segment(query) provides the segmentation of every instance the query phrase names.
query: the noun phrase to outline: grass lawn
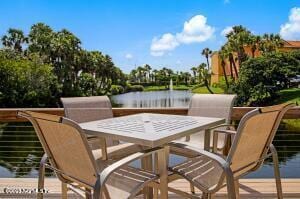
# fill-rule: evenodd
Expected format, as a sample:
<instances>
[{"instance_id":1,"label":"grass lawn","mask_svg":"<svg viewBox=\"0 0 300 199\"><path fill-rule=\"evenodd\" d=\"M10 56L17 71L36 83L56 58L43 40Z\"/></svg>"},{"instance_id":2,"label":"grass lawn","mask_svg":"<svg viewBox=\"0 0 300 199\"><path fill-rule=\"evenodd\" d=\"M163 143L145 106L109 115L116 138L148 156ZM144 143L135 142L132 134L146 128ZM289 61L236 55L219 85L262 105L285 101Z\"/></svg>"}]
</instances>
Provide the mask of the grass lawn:
<instances>
[{"instance_id":1,"label":"grass lawn","mask_svg":"<svg viewBox=\"0 0 300 199\"><path fill-rule=\"evenodd\" d=\"M201 86L203 87L198 87L192 90L193 93L208 94L210 93L205 86ZM212 91L216 94L223 94L224 92L224 90L220 88L216 87L210 87Z\"/></svg>"},{"instance_id":2,"label":"grass lawn","mask_svg":"<svg viewBox=\"0 0 300 199\"><path fill-rule=\"evenodd\" d=\"M278 104L288 102L298 102L296 103L300 104L300 88L291 88L289 89L281 90L279 94L279 98L277 98L274 102L274 104Z\"/></svg>"},{"instance_id":3,"label":"grass lawn","mask_svg":"<svg viewBox=\"0 0 300 199\"><path fill-rule=\"evenodd\" d=\"M190 86L184 85L177 85L179 86L174 85L173 88L173 90L192 90L193 93L208 94L209 94L209 92L205 86L198 87L194 85L188 85ZM165 86L146 86L148 87L144 87L144 91L160 91L167 90ZM223 94L224 92L224 90L220 88L216 87L210 87L212 91L216 94Z\"/></svg>"}]
</instances>

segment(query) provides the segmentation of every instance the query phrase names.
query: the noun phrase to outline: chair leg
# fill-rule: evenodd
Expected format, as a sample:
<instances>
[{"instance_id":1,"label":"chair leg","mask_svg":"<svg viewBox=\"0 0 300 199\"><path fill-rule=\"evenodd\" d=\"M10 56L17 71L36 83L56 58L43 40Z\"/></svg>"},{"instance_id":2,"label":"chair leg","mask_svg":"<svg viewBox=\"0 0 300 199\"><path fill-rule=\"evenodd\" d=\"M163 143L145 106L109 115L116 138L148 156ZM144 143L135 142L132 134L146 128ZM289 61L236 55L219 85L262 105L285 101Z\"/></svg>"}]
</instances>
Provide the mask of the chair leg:
<instances>
[{"instance_id":1,"label":"chair leg","mask_svg":"<svg viewBox=\"0 0 300 199\"><path fill-rule=\"evenodd\" d=\"M204 192L202 192L202 194L201 199L209 199L209 194Z\"/></svg>"},{"instance_id":2,"label":"chair leg","mask_svg":"<svg viewBox=\"0 0 300 199\"><path fill-rule=\"evenodd\" d=\"M156 152L154 155L154 170L156 174L159 174L158 165L158 155ZM154 189L153 187L153 197L154 199L158 199L159 189L155 187Z\"/></svg>"},{"instance_id":3,"label":"chair leg","mask_svg":"<svg viewBox=\"0 0 300 199\"><path fill-rule=\"evenodd\" d=\"M226 175L227 187L227 191L228 199L236 199L236 195L235 184L233 174L230 168L229 167L226 171Z\"/></svg>"},{"instance_id":4,"label":"chair leg","mask_svg":"<svg viewBox=\"0 0 300 199\"><path fill-rule=\"evenodd\" d=\"M86 199L92 199L91 190L90 190L86 188L85 191L86 189L85 195Z\"/></svg>"},{"instance_id":5,"label":"chair leg","mask_svg":"<svg viewBox=\"0 0 300 199\"><path fill-rule=\"evenodd\" d=\"M62 191L61 189L62 193L62 199L67 199L67 190L68 192L67 184L63 182L62 181L61 187Z\"/></svg>"},{"instance_id":6,"label":"chair leg","mask_svg":"<svg viewBox=\"0 0 300 199\"><path fill-rule=\"evenodd\" d=\"M39 168L38 181L38 190L37 199L43 199L44 184L45 172L45 163L47 162L48 158L46 154L44 154L40 162Z\"/></svg>"},{"instance_id":7,"label":"chair leg","mask_svg":"<svg viewBox=\"0 0 300 199\"><path fill-rule=\"evenodd\" d=\"M274 169L274 173L276 182L277 194L278 199L283 199L283 197L281 181L279 166L278 157L276 149L272 144L270 147L270 148L272 155Z\"/></svg>"},{"instance_id":8,"label":"chair leg","mask_svg":"<svg viewBox=\"0 0 300 199\"><path fill-rule=\"evenodd\" d=\"M150 156L147 156L143 158L142 159L142 168L148 171L153 171L153 168L152 155L148 155ZM153 197L153 188L149 187L145 187L143 190L144 194L144 199L152 199Z\"/></svg>"},{"instance_id":9,"label":"chair leg","mask_svg":"<svg viewBox=\"0 0 300 199\"><path fill-rule=\"evenodd\" d=\"M235 179L237 180L234 180L235 194L237 199L239 198L239 179Z\"/></svg>"},{"instance_id":10,"label":"chair leg","mask_svg":"<svg viewBox=\"0 0 300 199\"><path fill-rule=\"evenodd\" d=\"M191 182L190 185L190 190L192 194L195 194L195 188L193 184Z\"/></svg>"}]
</instances>

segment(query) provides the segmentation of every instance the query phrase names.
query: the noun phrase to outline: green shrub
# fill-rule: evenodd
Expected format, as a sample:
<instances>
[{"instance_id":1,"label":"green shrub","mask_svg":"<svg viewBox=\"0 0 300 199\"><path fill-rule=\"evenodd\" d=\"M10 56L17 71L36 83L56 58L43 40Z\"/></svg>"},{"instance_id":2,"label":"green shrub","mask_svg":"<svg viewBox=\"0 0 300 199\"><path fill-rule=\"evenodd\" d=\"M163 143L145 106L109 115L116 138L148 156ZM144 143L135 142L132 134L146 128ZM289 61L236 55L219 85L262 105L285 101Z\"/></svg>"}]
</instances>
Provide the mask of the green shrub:
<instances>
[{"instance_id":1,"label":"green shrub","mask_svg":"<svg viewBox=\"0 0 300 199\"><path fill-rule=\"evenodd\" d=\"M132 85L128 84L126 87L125 91L127 92L131 92L144 91L144 87L140 85Z\"/></svg>"},{"instance_id":2,"label":"green shrub","mask_svg":"<svg viewBox=\"0 0 300 199\"><path fill-rule=\"evenodd\" d=\"M299 53L293 52L294 53L275 52L277 53L272 53L259 57L250 59L242 64L240 70L238 82L236 84L233 89L238 95L237 103L240 105L249 105L254 106L267 105L275 99L278 95L279 90L287 87L289 83L289 78L290 78L300 73L300 59ZM298 57L294 56L297 55Z\"/></svg>"},{"instance_id":3,"label":"green shrub","mask_svg":"<svg viewBox=\"0 0 300 199\"><path fill-rule=\"evenodd\" d=\"M55 106L56 98L58 97L59 93L60 86L58 85L57 80L53 72L53 67L48 64L43 64L41 60L36 56L33 55L29 58L31 59L19 57L12 58L7 58L0 53L0 107L44 107Z\"/></svg>"},{"instance_id":4,"label":"green shrub","mask_svg":"<svg viewBox=\"0 0 300 199\"><path fill-rule=\"evenodd\" d=\"M115 95L124 93L124 91L125 91L123 87L119 85L113 85L112 84L111 88L110 92L111 90L111 95Z\"/></svg>"}]
</instances>

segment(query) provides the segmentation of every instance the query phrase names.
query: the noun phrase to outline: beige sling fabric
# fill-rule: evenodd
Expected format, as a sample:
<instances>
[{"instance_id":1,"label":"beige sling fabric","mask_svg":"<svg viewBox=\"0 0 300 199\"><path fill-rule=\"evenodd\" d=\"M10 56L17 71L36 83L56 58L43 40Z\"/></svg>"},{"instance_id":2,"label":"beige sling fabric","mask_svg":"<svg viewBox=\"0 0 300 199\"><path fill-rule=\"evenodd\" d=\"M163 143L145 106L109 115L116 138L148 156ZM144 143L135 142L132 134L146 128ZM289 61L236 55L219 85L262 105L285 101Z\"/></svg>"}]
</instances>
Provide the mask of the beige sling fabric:
<instances>
[{"instance_id":1,"label":"beige sling fabric","mask_svg":"<svg viewBox=\"0 0 300 199\"><path fill-rule=\"evenodd\" d=\"M26 118L30 120L33 125L42 145L48 156L52 167L57 170L56 172L64 182L71 183L76 183L89 189L95 186L98 174L115 162L115 160L104 160L89 149L86 137L79 131L80 127L75 123L72 122L67 124L61 122L63 118L58 116L40 113L25 111ZM148 183L159 178L158 175L147 171L125 165L124 165L112 173L105 184L110 198L116 198L123 199L130 198L136 194Z\"/></svg>"},{"instance_id":2,"label":"beige sling fabric","mask_svg":"<svg viewBox=\"0 0 300 199\"><path fill-rule=\"evenodd\" d=\"M274 127L278 119L281 120L281 118L278 118L281 111L287 104L273 106L260 109L261 113L250 118L245 122L241 128L242 133L234 151L232 151L231 167L234 172L260 159L266 147L270 146L265 144L271 139L273 139L275 132L273 132ZM247 171L248 171L256 166L256 164L254 164L239 171L234 175L238 175Z\"/></svg>"},{"instance_id":3,"label":"beige sling fabric","mask_svg":"<svg viewBox=\"0 0 300 199\"><path fill-rule=\"evenodd\" d=\"M41 141L43 148L47 148L48 152L47 156L51 159L50 161L55 163L55 167L65 173L71 176L81 179L85 183L91 185L95 184L96 178L95 176L97 172L94 162L90 158L91 153L86 147L87 142L86 138L79 133L76 129L68 125L60 123L61 117L57 116L39 113L31 112L25 112L33 118L33 122L35 122L36 131Z\"/></svg>"},{"instance_id":4,"label":"beige sling fabric","mask_svg":"<svg viewBox=\"0 0 300 199\"><path fill-rule=\"evenodd\" d=\"M237 95L217 94L193 94L189 107L188 114L190 116L216 117L221 118L225 118L228 125L231 121L231 117L233 105ZM188 137L188 140L184 140L187 138L183 138L175 142L183 144L187 144L194 147L204 149L204 132L199 132ZM185 156L189 155L193 156L193 153L190 153L190 151L176 150L176 148L172 147L171 150L175 154ZM218 145L221 149L224 146L225 136L224 134L220 135L219 134ZM211 146L213 140L211 137Z\"/></svg>"},{"instance_id":5,"label":"beige sling fabric","mask_svg":"<svg viewBox=\"0 0 300 199\"><path fill-rule=\"evenodd\" d=\"M241 120L228 155L227 157L222 157L212 153L208 152L204 152L196 157L190 158L183 162L170 168L170 170L180 175L190 181L194 185L206 193L216 192L224 182L224 175L235 177L236 179L250 172L257 170L270 151L269 150L280 122L287 110L293 106L292 104L283 104L280 105L256 109L246 114ZM280 176L278 171L277 176L275 174L278 192L280 192ZM228 165L231 168L232 174L228 172ZM235 185L231 184L229 186L233 187ZM276 156L277 159L277 154L271 154ZM218 160L218 159L222 158L222 161ZM221 168L223 164L225 168ZM198 151L195 147L195 152ZM224 162L218 164L217 162Z\"/></svg>"},{"instance_id":6,"label":"beige sling fabric","mask_svg":"<svg viewBox=\"0 0 300 199\"><path fill-rule=\"evenodd\" d=\"M79 97L61 98L64 108L66 117L76 122L80 123L87 122L104 119L111 118L113 117L112 108L109 98L106 96L93 96L89 97ZM99 141L100 140L91 138L94 136L88 136L89 138L89 143L92 149L95 149L100 147ZM111 146L119 143L117 142L113 143L113 140L108 139L107 142L107 146Z\"/></svg>"},{"instance_id":7,"label":"beige sling fabric","mask_svg":"<svg viewBox=\"0 0 300 199\"><path fill-rule=\"evenodd\" d=\"M90 97L77 97L65 98L61 98L65 111L65 116L79 123L87 122L92 121L110 118L114 117L113 116L111 104L109 98L106 96L92 96Z\"/></svg>"}]
</instances>

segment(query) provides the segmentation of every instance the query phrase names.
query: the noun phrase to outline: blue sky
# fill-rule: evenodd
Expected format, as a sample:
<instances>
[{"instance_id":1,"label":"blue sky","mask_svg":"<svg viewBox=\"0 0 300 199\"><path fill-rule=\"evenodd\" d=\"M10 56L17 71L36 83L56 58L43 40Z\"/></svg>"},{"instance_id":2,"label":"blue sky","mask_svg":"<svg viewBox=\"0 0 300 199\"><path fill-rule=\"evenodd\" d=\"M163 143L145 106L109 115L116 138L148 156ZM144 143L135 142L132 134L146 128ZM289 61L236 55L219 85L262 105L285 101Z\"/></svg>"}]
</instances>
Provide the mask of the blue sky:
<instances>
[{"instance_id":1,"label":"blue sky","mask_svg":"<svg viewBox=\"0 0 300 199\"><path fill-rule=\"evenodd\" d=\"M195 0L1 0L0 35L4 35L9 27L19 28L28 33L31 25L38 22L49 24L55 31L65 28L71 31L81 39L84 48L91 50L99 50L112 56L114 63L127 73L137 65L149 64L154 68L169 67L175 70L183 70L187 71L193 66L200 64L204 59L200 53L203 48L208 47L213 50L217 50L221 46L225 39L222 35L223 30L234 25L242 25L257 34L270 33L281 33L283 37L287 39L300 40L300 2L296 0Z\"/></svg>"}]
</instances>

